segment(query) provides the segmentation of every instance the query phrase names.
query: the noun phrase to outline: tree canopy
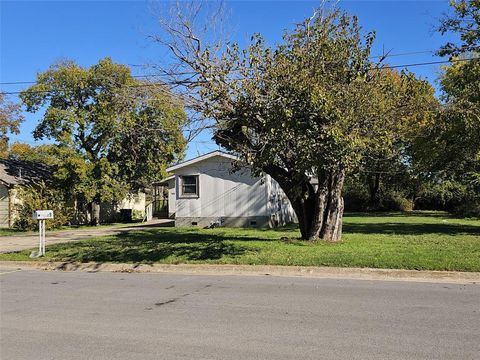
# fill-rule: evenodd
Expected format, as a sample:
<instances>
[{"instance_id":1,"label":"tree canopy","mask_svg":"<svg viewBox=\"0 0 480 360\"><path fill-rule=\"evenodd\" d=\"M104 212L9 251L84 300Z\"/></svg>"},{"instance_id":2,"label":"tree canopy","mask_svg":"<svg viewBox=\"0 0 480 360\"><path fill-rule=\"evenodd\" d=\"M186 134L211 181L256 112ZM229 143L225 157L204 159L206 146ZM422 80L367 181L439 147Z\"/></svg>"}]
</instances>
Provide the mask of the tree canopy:
<instances>
[{"instance_id":1,"label":"tree canopy","mask_svg":"<svg viewBox=\"0 0 480 360\"><path fill-rule=\"evenodd\" d=\"M457 212L472 215L480 215L480 56L480 32L479 28L480 18L480 1L476 0L451 1L453 13L442 19L439 30L443 33L447 32L458 35L459 41L454 43L447 43L439 50L439 54L449 56L454 61L451 65L443 67L439 82L443 103L425 136L415 144L414 151L423 171L431 173L438 183L443 184L451 188L460 189L455 191Z\"/></svg>"},{"instance_id":2,"label":"tree canopy","mask_svg":"<svg viewBox=\"0 0 480 360\"><path fill-rule=\"evenodd\" d=\"M480 50L480 0L449 0L450 4L452 8L453 12L446 15L441 20L438 29L442 34L449 33L454 33L458 35L460 41L456 43L452 42L449 42L442 46L438 52L442 56L446 55L453 56L457 56L466 53Z\"/></svg>"},{"instance_id":3,"label":"tree canopy","mask_svg":"<svg viewBox=\"0 0 480 360\"><path fill-rule=\"evenodd\" d=\"M178 19L177 25L170 23L164 29L171 38L160 38L160 42L168 46L179 61L174 70L165 70L171 77L171 83L185 85L192 109L215 121L214 139L218 144L238 154L256 173L265 172L278 182L290 200L298 218L303 238L335 241L340 239L343 209L342 188L346 173L357 167L366 151L373 149L390 148L405 131L425 121L432 106L433 92L431 86L407 73L400 74L373 64L369 57L375 33L363 33L356 18L336 9L320 8L309 18L284 35L282 44L270 48L259 33L253 36L250 45L242 50L237 43L227 43L223 48L206 43L192 32L194 20L184 17Z\"/></svg>"},{"instance_id":4,"label":"tree canopy","mask_svg":"<svg viewBox=\"0 0 480 360\"><path fill-rule=\"evenodd\" d=\"M110 58L104 58L97 64L87 68L82 67L71 61L64 61L54 64L47 71L37 74L37 83L21 93L20 97L29 112L36 112L45 107L46 109L34 132L35 139L51 139L55 141L58 161L56 177L70 193L71 197L98 205L102 201L114 201L122 199L127 192L150 185L152 181L161 179L165 174L166 165L183 155L186 143L182 133L182 127L186 121L186 115L181 104L168 90L163 84L141 81L133 77L128 67L113 63ZM95 219L99 215L92 214Z\"/></svg>"},{"instance_id":5,"label":"tree canopy","mask_svg":"<svg viewBox=\"0 0 480 360\"><path fill-rule=\"evenodd\" d=\"M8 134L11 133L18 134L20 124L25 120L21 112L21 105L13 102L8 99L6 94L0 92L0 152L1 156L5 157L7 156L8 140Z\"/></svg>"},{"instance_id":6,"label":"tree canopy","mask_svg":"<svg viewBox=\"0 0 480 360\"><path fill-rule=\"evenodd\" d=\"M16 160L25 161L35 162L44 164L52 166L59 164L59 160L57 154L57 149L55 145L51 144L46 144L34 146L24 143L19 142L15 142L9 146L8 153L8 158Z\"/></svg>"},{"instance_id":7,"label":"tree canopy","mask_svg":"<svg viewBox=\"0 0 480 360\"><path fill-rule=\"evenodd\" d=\"M434 171L444 170L451 175L476 171L480 171L479 165L480 157L480 59L463 63L455 63L445 68L440 82L446 103L438 114L435 125L431 127L429 135L425 140L423 159L430 164L430 168ZM434 154L430 151L435 148Z\"/></svg>"}]
</instances>

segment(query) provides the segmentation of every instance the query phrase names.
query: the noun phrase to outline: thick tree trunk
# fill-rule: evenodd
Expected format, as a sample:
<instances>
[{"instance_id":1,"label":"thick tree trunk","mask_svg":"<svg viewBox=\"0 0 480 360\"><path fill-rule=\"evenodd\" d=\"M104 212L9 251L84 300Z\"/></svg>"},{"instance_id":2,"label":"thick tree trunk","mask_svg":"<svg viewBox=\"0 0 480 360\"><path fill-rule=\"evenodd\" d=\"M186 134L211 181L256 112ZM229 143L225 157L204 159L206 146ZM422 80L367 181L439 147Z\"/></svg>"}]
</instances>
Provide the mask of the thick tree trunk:
<instances>
[{"instance_id":1,"label":"thick tree trunk","mask_svg":"<svg viewBox=\"0 0 480 360\"><path fill-rule=\"evenodd\" d=\"M341 168L335 171L318 174L318 187L316 190L306 176L295 179L295 176L291 176L287 171L282 169L269 167L265 169L280 185L289 199L296 214L298 219L302 238L310 241L321 240L334 242L341 240L342 230L342 221L344 206L342 195L342 191L345 177L345 170Z\"/></svg>"},{"instance_id":2,"label":"thick tree trunk","mask_svg":"<svg viewBox=\"0 0 480 360\"><path fill-rule=\"evenodd\" d=\"M343 185L345 177L345 171L342 169L335 173L330 175L328 190L328 196L324 213L324 222L320 234L320 239L334 242L341 240L342 228L342 224L344 205L342 194Z\"/></svg>"},{"instance_id":3,"label":"thick tree trunk","mask_svg":"<svg viewBox=\"0 0 480 360\"><path fill-rule=\"evenodd\" d=\"M311 229L312 217L314 213L315 208L315 204L313 200L313 197L309 196L301 197L303 196L292 196L292 194L289 194L284 190L291 203L297 217L302 238L303 239L308 239L310 235ZM311 194L314 190L310 184L311 190L307 185L304 193Z\"/></svg>"},{"instance_id":4,"label":"thick tree trunk","mask_svg":"<svg viewBox=\"0 0 480 360\"><path fill-rule=\"evenodd\" d=\"M324 225L325 215L327 208L327 201L329 196L328 187L328 179L325 177L321 179L319 177L319 182L318 187L315 192L311 195L314 199L314 203L313 216L309 225L309 229L306 238L310 240L315 240L319 238Z\"/></svg>"},{"instance_id":5,"label":"thick tree trunk","mask_svg":"<svg viewBox=\"0 0 480 360\"><path fill-rule=\"evenodd\" d=\"M369 192L370 200L370 205L374 208L378 206L378 194L380 183L380 175L381 174L377 173L373 175L369 175L367 179Z\"/></svg>"},{"instance_id":6,"label":"thick tree trunk","mask_svg":"<svg viewBox=\"0 0 480 360\"><path fill-rule=\"evenodd\" d=\"M342 221L344 206L342 192L345 175L345 171L341 168L339 171L318 175L319 184L316 192L312 194L315 198L315 207L308 237L309 240L317 240L319 239L332 242L340 241L342 232Z\"/></svg>"},{"instance_id":7,"label":"thick tree trunk","mask_svg":"<svg viewBox=\"0 0 480 360\"><path fill-rule=\"evenodd\" d=\"M91 204L91 220L90 222L92 226L96 226L99 225L100 221L100 202L98 201L93 201Z\"/></svg>"},{"instance_id":8,"label":"thick tree trunk","mask_svg":"<svg viewBox=\"0 0 480 360\"><path fill-rule=\"evenodd\" d=\"M276 180L290 201L298 219L302 239L315 240L340 241L342 232L342 221L344 206L342 192L345 175L345 169L340 164L337 169L317 175L319 179L319 184L316 190L310 181L310 176L298 170L293 157L284 156L282 166L271 163L263 166L262 170ZM242 126L237 122L234 126L216 131L214 138L217 143L231 149L232 145L228 140L235 139L238 144L245 144L247 148L254 148L248 137L244 136ZM243 147L239 145L239 153Z\"/></svg>"}]
</instances>

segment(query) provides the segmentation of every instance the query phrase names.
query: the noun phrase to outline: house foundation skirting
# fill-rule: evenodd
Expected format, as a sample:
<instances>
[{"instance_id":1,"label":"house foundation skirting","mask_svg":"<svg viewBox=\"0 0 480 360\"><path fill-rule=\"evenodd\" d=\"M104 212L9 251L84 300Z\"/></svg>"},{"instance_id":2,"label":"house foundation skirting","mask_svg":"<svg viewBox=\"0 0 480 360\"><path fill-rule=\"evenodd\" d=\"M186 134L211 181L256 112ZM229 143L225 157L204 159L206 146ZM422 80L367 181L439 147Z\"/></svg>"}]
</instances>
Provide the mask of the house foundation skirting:
<instances>
[{"instance_id":1,"label":"house foundation skirting","mask_svg":"<svg viewBox=\"0 0 480 360\"><path fill-rule=\"evenodd\" d=\"M248 217L175 217L175 227L190 227L195 226L202 227L207 227L212 226L213 223L215 227L225 226L223 227L252 227L257 228L273 227L273 223L271 217L267 216L252 216Z\"/></svg>"}]
</instances>

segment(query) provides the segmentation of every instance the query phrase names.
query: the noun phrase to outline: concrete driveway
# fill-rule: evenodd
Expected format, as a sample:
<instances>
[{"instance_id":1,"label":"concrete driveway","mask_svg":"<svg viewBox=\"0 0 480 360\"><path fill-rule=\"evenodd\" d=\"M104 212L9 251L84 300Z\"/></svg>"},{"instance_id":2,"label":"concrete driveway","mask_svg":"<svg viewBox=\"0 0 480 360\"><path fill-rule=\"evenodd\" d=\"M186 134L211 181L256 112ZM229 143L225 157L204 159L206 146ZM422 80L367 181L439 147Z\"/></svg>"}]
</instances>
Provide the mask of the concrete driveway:
<instances>
[{"instance_id":1,"label":"concrete driveway","mask_svg":"<svg viewBox=\"0 0 480 360\"><path fill-rule=\"evenodd\" d=\"M80 359L189 359L276 359L349 359L374 360L437 359L477 359L480 352L480 285L299 278L264 276L194 276L182 274L154 274L20 271L6 269L0 276L1 293L0 312L1 323L0 358L5 360Z\"/></svg>"},{"instance_id":2,"label":"concrete driveway","mask_svg":"<svg viewBox=\"0 0 480 360\"><path fill-rule=\"evenodd\" d=\"M130 231L152 229L160 227L173 226L173 221L169 219L155 219L146 223L118 225L109 227L105 226L71 230L50 231L46 233L46 245L81 240L92 237L114 235ZM38 247L38 234L17 234L19 235L3 236L0 237L0 253L19 251Z\"/></svg>"}]
</instances>

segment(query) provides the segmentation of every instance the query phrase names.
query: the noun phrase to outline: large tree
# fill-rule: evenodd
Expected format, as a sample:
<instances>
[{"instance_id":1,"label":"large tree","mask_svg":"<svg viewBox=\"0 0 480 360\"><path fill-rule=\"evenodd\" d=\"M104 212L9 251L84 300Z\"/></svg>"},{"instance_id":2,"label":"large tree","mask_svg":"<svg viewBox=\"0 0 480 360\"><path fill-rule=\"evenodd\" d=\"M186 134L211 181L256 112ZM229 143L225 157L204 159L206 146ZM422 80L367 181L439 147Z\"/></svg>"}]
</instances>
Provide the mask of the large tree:
<instances>
[{"instance_id":1,"label":"large tree","mask_svg":"<svg viewBox=\"0 0 480 360\"><path fill-rule=\"evenodd\" d=\"M24 120L21 110L21 105L13 102L8 99L6 94L0 92L0 157L7 157L8 139L8 134L11 133L18 134L20 125Z\"/></svg>"},{"instance_id":2,"label":"large tree","mask_svg":"<svg viewBox=\"0 0 480 360\"><path fill-rule=\"evenodd\" d=\"M480 1L476 0L451 1L453 11L442 19L439 28L440 32L456 36L459 41L447 43L437 52L441 55L449 56L452 61L451 65L444 67L439 82L443 103L441 108L427 132L427 136L419 139L414 146L415 154L421 168L435 181L436 187L440 187L451 193L452 203L451 209L461 214L480 215L480 27Z\"/></svg>"},{"instance_id":3,"label":"large tree","mask_svg":"<svg viewBox=\"0 0 480 360\"><path fill-rule=\"evenodd\" d=\"M381 192L386 192L385 186L395 190L402 189L403 194L413 200L415 196L415 189L419 182L414 180L420 175L416 167L416 162L412 148L417 141L425 137L428 130L435 120L436 112L439 108L439 103L434 94L434 88L426 82L410 76L408 87L405 87L405 76L393 70L383 69L381 76L388 78L392 87L390 91L397 94L403 94L406 98L403 104L409 111L403 113L403 121L394 122L395 126L389 127L390 133L385 135L390 139L388 143L376 143L366 149L358 166L354 171L357 177L365 183L369 196L369 203L367 208L374 209L382 208L381 199ZM410 111L410 116L406 115Z\"/></svg>"},{"instance_id":4,"label":"large tree","mask_svg":"<svg viewBox=\"0 0 480 360\"><path fill-rule=\"evenodd\" d=\"M130 191L147 186L164 175L166 166L182 155L185 147L185 140L182 133L182 127L186 122L186 115L181 104L162 84L136 80L127 66L113 63L110 58L106 58L86 69L71 61L65 61L52 65L47 71L37 74L37 83L20 94L27 111L34 112L46 108L33 134L36 139L48 138L55 140L58 163L55 176L72 198L89 204L92 223L99 223L99 204L103 201L119 201Z\"/></svg>"},{"instance_id":5,"label":"large tree","mask_svg":"<svg viewBox=\"0 0 480 360\"><path fill-rule=\"evenodd\" d=\"M438 29L442 34L451 33L456 34L459 38L459 42L448 42L438 50L439 55L458 56L470 52L480 51L480 0L450 0L452 11L444 16L441 20Z\"/></svg>"},{"instance_id":6,"label":"large tree","mask_svg":"<svg viewBox=\"0 0 480 360\"><path fill-rule=\"evenodd\" d=\"M466 62L457 62L444 69L440 82L445 102L426 138L420 141L418 149L427 167L434 171L444 171L450 175L465 175L471 172L480 172L480 58Z\"/></svg>"},{"instance_id":7,"label":"large tree","mask_svg":"<svg viewBox=\"0 0 480 360\"><path fill-rule=\"evenodd\" d=\"M53 144L43 144L34 146L24 143L19 142L15 142L9 146L8 151L8 158L11 159L23 161L27 161L41 163L51 166L58 166L59 162L59 159L57 155L57 147Z\"/></svg>"},{"instance_id":8,"label":"large tree","mask_svg":"<svg viewBox=\"0 0 480 360\"><path fill-rule=\"evenodd\" d=\"M195 33L195 25L201 18L201 9L194 2L188 16L181 12L188 6L182 3L180 11L175 11L175 17L163 21L163 34L155 39L167 46L178 61L163 71L172 84L183 87L183 94L189 107L213 121L215 142L240 155L255 173L265 172L279 183L289 199L298 218L303 239L336 241L341 238L343 207L342 189L346 173L356 167L367 149L390 147L395 140L394 133L412 119L417 120L423 116L422 107L430 104L412 104L412 92L418 91L429 92L431 87L408 74L389 76L390 72L372 64L369 59L374 33L363 34L356 17L348 15L337 9L318 9L315 14L284 35L282 43L274 47L268 46L260 34L253 35L249 46L242 48L237 43L213 44L207 41L213 37L201 37Z\"/></svg>"}]
</instances>

